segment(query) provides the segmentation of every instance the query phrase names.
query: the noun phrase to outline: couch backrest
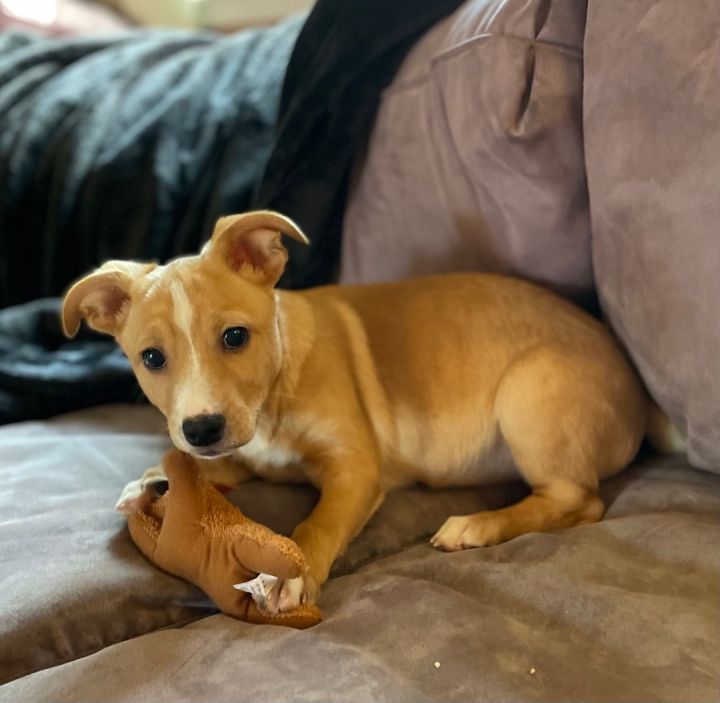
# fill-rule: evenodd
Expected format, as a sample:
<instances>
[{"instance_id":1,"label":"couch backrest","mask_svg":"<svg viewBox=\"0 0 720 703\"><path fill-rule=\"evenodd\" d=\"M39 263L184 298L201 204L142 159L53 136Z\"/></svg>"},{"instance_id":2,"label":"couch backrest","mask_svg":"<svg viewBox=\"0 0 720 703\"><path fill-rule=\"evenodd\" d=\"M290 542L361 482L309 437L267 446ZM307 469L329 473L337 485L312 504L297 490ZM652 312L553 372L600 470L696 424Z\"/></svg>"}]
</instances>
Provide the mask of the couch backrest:
<instances>
[{"instance_id":1,"label":"couch backrest","mask_svg":"<svg viewBox=\"0 0 720 703\"><path fill-rule=\"evenodd\" d=\"M425 35L409 54L390 88L385 92L365 160L357 175L345 216L341 280L348 282L365 282L456 270L481 270L511 273L533 279L576 297L592 290L591 244L581 131L582 52L586 4L581 0L558 0L552 3L522 0L471 0Z\"/></svg>"},{"instance_id":2,"label":"couch backrest","mask_svg":"<svg viewBox=\"0 0 720 703\"><path fill-rule=\"evenodd\" d=\"M650 390L688 440L689 458L694 465L720 471L720 6L716 0L699 0L689 3L672 0L590 0L586 38L585 125L588 181L591 196L595 277L604 312L630 354Z\"/></svg>"}]
</instances>

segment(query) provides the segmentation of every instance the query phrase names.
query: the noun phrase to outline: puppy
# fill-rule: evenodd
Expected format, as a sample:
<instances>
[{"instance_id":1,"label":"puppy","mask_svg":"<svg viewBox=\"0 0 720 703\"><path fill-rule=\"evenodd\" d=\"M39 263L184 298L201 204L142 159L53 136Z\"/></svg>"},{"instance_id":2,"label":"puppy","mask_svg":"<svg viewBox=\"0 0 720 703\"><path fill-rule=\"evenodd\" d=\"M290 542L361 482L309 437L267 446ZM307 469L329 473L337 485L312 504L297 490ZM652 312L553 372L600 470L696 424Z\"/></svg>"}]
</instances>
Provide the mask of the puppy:
<instances>
[{"instance_id":1,"label":"puppy","mask_svg":"<svg viewBox=\"0 0 720 703\"><path fill-rule=\"evenodd\" d=\"M651 405L639 379L605 327L569 303L535 285L499 275L457 274L366 286L326 286L296 293L274 290L288 258L280 234L308 243L294 222L275 212L262 211L222 218L202 253L164 265L111 261L75 284L66 295L62 315L66 335L75 335L83 318L92 328L115 336L131 363L145 395L165 414L173 444L192 456L211 481L233 485L255 474L272 481L309 481L322 492L318 505L292 535L308 559L306 575L279 585L271 607L285 612L305 600L314 600L333 563L377 509L387 491L416 482L434 486L478 486L520 477L533 491L521 502L503 509L449 518L430 541L435 548L450 551L496 544L528 532L557 529L600 520L605 507L597 494L598 482L622 470L634 457L653 417L669 433L669 425ZM156 466L126 488L117 509L128 513L146 501L153 484L165 478Z\"/></svg>"}]
</instances>

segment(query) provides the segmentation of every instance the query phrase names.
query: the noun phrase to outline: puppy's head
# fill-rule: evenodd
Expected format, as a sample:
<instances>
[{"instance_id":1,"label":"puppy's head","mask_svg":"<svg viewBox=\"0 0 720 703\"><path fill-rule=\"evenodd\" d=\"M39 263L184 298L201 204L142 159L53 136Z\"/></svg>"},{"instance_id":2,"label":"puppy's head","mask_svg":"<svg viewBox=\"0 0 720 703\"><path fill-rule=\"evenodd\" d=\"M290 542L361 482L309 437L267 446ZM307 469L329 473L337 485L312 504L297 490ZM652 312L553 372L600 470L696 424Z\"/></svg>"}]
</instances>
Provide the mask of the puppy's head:
<instances>
[{"instance_id":1,"label":"puppy's head","mask_svg":"<svg viewBox=\"0 0 720 703\"><path fill-rule=\"evenodd\" d=\"M67 336L75 335L83 318L91 328L114 336L130 360L141 387L151 402L166 415L171 439L179 449L207 459L225 455L253 439L259 412L280 369L282 351L274 287L287 262L287 253L280 240L281 232L307 244L306 237L291 220L274 212L262 211L221 218L209 242L199 255L176 260L164 266L112 260L73 285L66 295L61 318Z\"/></svg>"}]
</instances>

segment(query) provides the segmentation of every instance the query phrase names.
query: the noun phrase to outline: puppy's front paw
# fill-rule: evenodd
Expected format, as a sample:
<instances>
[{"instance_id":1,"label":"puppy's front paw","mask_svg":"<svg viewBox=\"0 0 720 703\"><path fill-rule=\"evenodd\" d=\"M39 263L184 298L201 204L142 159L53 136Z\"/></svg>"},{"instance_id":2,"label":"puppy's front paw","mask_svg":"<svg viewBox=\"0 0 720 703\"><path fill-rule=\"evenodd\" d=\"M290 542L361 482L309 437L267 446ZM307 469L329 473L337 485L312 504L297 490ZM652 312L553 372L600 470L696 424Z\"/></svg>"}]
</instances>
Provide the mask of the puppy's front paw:
<instances>
[{"instance_id":1,"label":"puppy's front paw","mask_svg":"<svg viewBox=\"0 0 720 703\"><path fill-rule=\"evenodd\" d=\"M314 579L309 574L294 579L278 580L268 595L263 612L271 615L292 611L304 603L314 603L317 596L317 587Z\"/></svg>"},{"instance_id":2,"label":"puppy's front paw","mask_svg":"<svg viewBox=\"0 0 720 703\"><path fill-rule=\"evenodd\" d=\"M494 545L503 541L502 528L502 523L499 517L491 511L472 515L450 517L430 540L432 546L443 551L457 551L470 548Z\"/></svg>"},{"instance_id":3,"label":"puppy's front paw","mask_svg":"<svg viewBox=\"0 0 720 703\"><path fill-rule=\"evenodd\" d=\"M129 516L140 510L144 509L150 501L152 496L150 492L145 490L143 483L143 478L130 482L125 486L118 500L115 505L115 510L125 516Z\"/></svg>"},{"instance_id":4,"label":"puppy's front paw","mask_svg":"<svg viewBox=\"0 0 720 703\"><path fill-rule=\"evenodd\" d=\"M126 516L131 515L136 512L145 509L150 502L167 490L167 479L161 467L154 467L147 470L142 478L127 483L115 505L115 510Z\"/></svg>"}]
</instances>

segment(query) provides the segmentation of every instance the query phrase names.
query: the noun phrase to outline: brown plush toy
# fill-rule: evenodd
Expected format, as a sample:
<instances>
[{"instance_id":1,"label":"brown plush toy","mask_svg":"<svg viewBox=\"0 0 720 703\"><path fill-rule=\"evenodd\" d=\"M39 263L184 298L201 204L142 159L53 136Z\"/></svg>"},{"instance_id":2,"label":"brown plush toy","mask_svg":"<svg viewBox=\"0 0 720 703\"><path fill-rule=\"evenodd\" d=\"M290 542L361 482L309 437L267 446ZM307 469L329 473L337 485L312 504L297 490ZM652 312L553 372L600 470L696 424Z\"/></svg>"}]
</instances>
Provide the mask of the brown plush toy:
<instances>
[{"instance_id":1,"label":"brown plush toy","mask_svg":"<svg viewBox=\"0 0 720 703\"><path fill-rule=\"evenodd\" d=\"M260 574L267 574L284 579L299 577L305 570L305 561L302 552L294 542L249 519L202 476L183 453L171 449L162 462L170 485L166 493L129 517L128 525L132 539L149 560L167 572L185 579L199 586L224 613L249 622L275 624L298 628L308 628L323 619L320 611L315 605L305 604L290 612L269 615L259 611L250 594L234 588L237 584L250 581Z\"/></svg>"}]
</instances>

